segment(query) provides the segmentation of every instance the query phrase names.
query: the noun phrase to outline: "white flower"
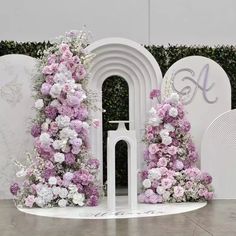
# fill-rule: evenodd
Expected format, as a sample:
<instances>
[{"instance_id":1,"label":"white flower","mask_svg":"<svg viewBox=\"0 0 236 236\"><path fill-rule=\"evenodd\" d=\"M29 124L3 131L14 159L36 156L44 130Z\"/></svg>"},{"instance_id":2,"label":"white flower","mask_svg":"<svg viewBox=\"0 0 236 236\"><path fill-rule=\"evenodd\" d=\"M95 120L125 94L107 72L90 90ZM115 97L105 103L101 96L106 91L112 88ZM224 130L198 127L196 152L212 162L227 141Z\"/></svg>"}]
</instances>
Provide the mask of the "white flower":
<instances>
[{"instance_id":1,"label":"white flower","mask_svg":"<svg viewBox=\"0 0 236 236\"><path fill-rule=\"evenodd\" d=\"M57 183L57 178L53 176L52 176L48 179L48 183L51 185L56 185Z\"/></svg>"},{"instance_id":2,"label":"white flower","mask_svg":"<svg viewBox=\"0 0 236 236\"><path fill-rule=\"evenodd\" d=\"M162 122L162 120L159 116L155 116L155 117L150 118L148 123L151 125L155 126L159 126Z\"/></svg>"},{"instance_id":3,"label":"white flower","mask_svg":"<svg viewBox=\"0 0 236 236\"><path fill-rule=\"evenodd\" d=\"M51 106L56 107L60 106L61 105L59 101L56 99L54 99L50 104Z\"/></svg>"},{"instance_id":4,"label":"white flower","mask_svg":"<svg viewBox=\"0 0 236 236\"><path fill-rule=\"evenodd\" d=\"M150 188L151 186L151 181L149 179L145 179L142 183L145 189L146 188Z\"/></svg>"},{"instance_id":5,"label":"white flower","mask_svg":"<svg viewBox=\"0 0 236 236\"><path fill-rule=\"evenodd\" d=\"M157 112L155 108L153 106L149 111L149 112L151 115L155 115Z\"/></svg>"},{"instance_id":6,"label":"white flower","mask_svg":"<svg viewBox=\"0 0 236 236\"><path fill-rule=\"evenodd\" d=\"M77 133L76 131L68 127L64 128L60 131L60 138L63 139L72 139L76 138L78 134Z\"/></svg>"},{"instance_id":7,"label":"white flower","mask_svg":"<svg viewBox=\"0 0 236 236\"><path fill-rule=\"evenodd\" d=\"M164 145L168 145L172 143L172 138L169 136L165 137L162 137L162 142Z\"/></svg>"},{"instance_id":8,"label":"white flower","mask_svg":"<svg viewBox=\"0 0 236 236\"><path fill-rule=\"evenodd\" d=\"M45 206L45 203L42 197L37 197L35 198L35 202L40 208L41 206L41 208Z\"/></svg>"},{"instance_id":9,"label":"white flower","mask_svg":"<svg viewBox=\"0 0 236 236\"><path fill-rule=\"evenodd\" d=\"M48 132L48 126L49 128L48 123L44 122L41 126L42 131L46 132L47 130Z\"/></svg>"},{"instance_id":10,"label":"white flower","mask_svg":"<svg viewBox=\"0 0 236 236\"><path fill-rule=\"evenodd\" d=\"M73 200L72 198L73 203L77 205L82 206L84 205L84 201L85 199L84 194L78 193L78 192L73 195Z\"/></svg>"},{"instance_id":11,"label":"white flower","mask_svg":"<svg viewBox=\"0 0 236 236\"><path fill-rule=\"evenodd\" d=\"M57 83L53 85L50 90L50 95L54 98L55 98L59 97L62 89L62 86L59 84Z\"/></svg>"},{"instance_id":12,"label":"white flower","mask_svg":"<svg viewBox=\"0 0 236 236\"><path fill-rule=\"evenodd\" d=\"M159 186L156 188L156 192L160 195L164 194L165 192L165 188L163 186Z\"/></svg>"},{"instance_id":13,"label":"white flower","mask_svg":"<svg viewBox=\"0 0 236 236\"><path fill-rule=\"evenodd\" d=\"M177 93L173 93L171 94L169 99L171 103L176 104L179 102L179 95Z\"/></svg>"},{"instance_id":14,"label":"white flower","mask_svg":"<svg viewBox=\"0 0 236 236\"><path fill-rule=\"evenodd\" d=\"M66 83L67 79L66 75L63 73L56 73L53 79L55 83L57 83L61 85L65 83Z\"/></svg>"},{"instance_id":15,"label":"white flower","mask_svg":"<svg viewBox=\"0 0 236 236\"><path fill-rule=\"evenodd\" d=\"M68 127L70 123L70 117L66 116L59 115L56 119L56 122L59 128L61 128Z\"/></svg>"},{"instance_id":16,"label":"white flower","mask_svg":"<svg viewBox=\"0 0 236 236\"><path fill-rule=\"evenodd\" d=\"M39 138L41 144L45 146L49 146L52 142L54 140L51 139L49 134L47 133L42 133Z\"/></svg>"},{"instance_id":17,"label":"white flower","mask_svg":"<svg viewBox=\"0 0 236 236\"><path fill-rule=\"evenodd\" d=\"M63 176L63 179L69 181L71 181L72 180L74 175L72 175L74 174L70 172L66 172Z\"/></svg>"},{"instance_id":18,"label":"white flower","mask_svg":"<svg viewBox=\"0 0 236 236\"><path fill-rule=\"evenodd\" d=\"M167 129L163 129L160 131L160 135L163 139L165 137L169 137L169 131Z\"/></svg>"},{"instance_id":19,"label":"white flower","mask_svg":"<svg viewBox=\"0 0 236 236\"><path fill-rule=\"evenodd\" d=\"M60 149L64 149L62 148L66 147L67 141L67 139L62 139L64 140L55 140L52 145L54 149L59 150Z\"/></svg>"},{"instance_id":20,"label":"white flower","mask_svg":"<svg viewBox=\"0 0 236 236\"><path fill-rule=\"evenodd\" d=\"M58 202L58 206L61 207L66 207L67 203L67 200L63 199L60 199Z\"/></svg>"},{"instance_id":21,"label":"white flower","mask_svg":"<svg viewBox=\"0 0 236 236\"><path fill-rule=\"evenodd\" d=\"M167 131L172 132L175 130L174 126L170 125L172 124L166 123L164 126L164 127Z\"/></svg>"},{"instance_id":22,"label":"white flower","mask_svg":"<svg viewBox=\"0 0 236 236\"><path fill-rule=\"evenodd\" d=\"M17 172L16 175L18 178L23 177L25 177L27 173L27 171L23 168Z\"/></svg>"},{"instance_id":23,"label":"white flower","mask_svg":"<svg viewBox=\"0 0 236 236\"><path fill-rule=\"evenodd\" d=\"M60 191L60 187L56 186L53 186L52 189L52 191L54 195L58 195Z\"/></svg>"},{"instance_id":24,"label":"white flower","mask_svg":"<svg viewBox=\"0 0 236 236\"><path fill-rule=\"evenodd\" d=\"M153 168L149 170L148 173L148 178L151 180L155 180L153 179L158 180L161 178L161 172L159 168Z\"/></svg>"},{"instance_id":25,"label":"white flower","mask_svg":"<svg viewBox=\"0 0 236 236\"><path fill-rule=\"evenodd\" d=\"M68 190L65 188L61 188L59 192L60 199L61 198L66 198L68 194Z\"/></svg>"},{"instance_id":26,"label":"white flower","mask_svg":"<svg viewBox=\"0 0 236 236\"><path fill-rule=\"evenodd\" d=\"M164 201L168 201L170 196L170 192L169 191L165 191L162 196L164 200Z\"/></svg>"},{"instance_id":27,"label":"white flower","mask_svg":"<svg viewBox=\"0 0 236 236\"><path fill-rule=\"evenodd\" d=\"M83 130L84 129L88 129L89 128L89 124L87 122L83 122L82 125Z\"/></svg>"},{"instance_id":28,"label":"white flower","mask_svg":"<svg viewBox=\"0 0 236 236\"><path fill-rule=\"evenodd\" d=\"M40 188L37 192L38 196L42 198L43 202L46 204L51 201L52 201L53 197L53 194L52 189L45 185L43 185L42 188Z\"/></svg>"},{"instance_id":29,"label":"white flower","mask_svg":"<svg viewBox=\"0 0 236 236\"><path fill-rule=\"evenodd\" d=\"M43 99L40 99L36 100L35 104L35 108L39 110L43 108L44 104Z\"/></svg>"},{"instance_id":30,"label":"white flower","mask_svg":"<svg viewBox=\"0 0 236 236\"><path fill-rule=\"evenodd\" d=\"M54 154L54 161L60 163L62 163L65 159L65 157L63 153L60 153L58 152Z\"/></svg>"},{"instance_id":31,"label":"white flower","mask_svg":"<svg viewBox=\"0 0 236 236\"><path fill-rule=\"evenodd\" d=\"M178 115L178 111L175 107L171 107L169 111L169 115L172 117L176 117Z\"/></svg>"}]
</instances>

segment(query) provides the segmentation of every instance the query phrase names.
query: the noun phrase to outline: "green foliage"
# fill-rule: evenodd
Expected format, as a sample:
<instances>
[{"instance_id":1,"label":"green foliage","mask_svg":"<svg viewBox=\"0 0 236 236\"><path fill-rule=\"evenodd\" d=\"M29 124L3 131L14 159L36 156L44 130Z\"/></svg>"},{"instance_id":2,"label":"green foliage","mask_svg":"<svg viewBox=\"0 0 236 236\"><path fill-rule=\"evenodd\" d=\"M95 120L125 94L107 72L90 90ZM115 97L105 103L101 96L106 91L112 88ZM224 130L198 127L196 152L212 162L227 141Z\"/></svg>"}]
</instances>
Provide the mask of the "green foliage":
<instances>
[{"instance_id":1,"label":"green foliage","mask_svg":"<svg viewBox=\"0 0 236 236\"><path fill-rule=\"evenodd\" d=\"M145 46L148 51L154 56L161 68L163 75L173 63L184 57L195 55L205 56L217 62L227 73L230 79L232 90L232 108L236 108L236 46L219 46L215 47L203 46L175 46L169 45L168 47L151 45L153 46ZM111 120L128 120L129 116L128 112L129 108L128 99L128 86L124 79L114 76L105 81L103 85L103 107L106 111L103 115L103 120L104 124L103 129L104 133L103 136L104 146L103 144L104 152L104 172L106 177L106 148L107 130L116 129L116 125L107 123ZM0 41L0 56L8 54L22 54L31 56L36 58L40 57L45 49L52 45L48 42L28 42L20 43L12 41ZM127 145L123 142L118 142L116 149L116 176L117 185L122 186L127 185ZM107 180L105 176L103 180Z\"/></svg>"}]
</instances>

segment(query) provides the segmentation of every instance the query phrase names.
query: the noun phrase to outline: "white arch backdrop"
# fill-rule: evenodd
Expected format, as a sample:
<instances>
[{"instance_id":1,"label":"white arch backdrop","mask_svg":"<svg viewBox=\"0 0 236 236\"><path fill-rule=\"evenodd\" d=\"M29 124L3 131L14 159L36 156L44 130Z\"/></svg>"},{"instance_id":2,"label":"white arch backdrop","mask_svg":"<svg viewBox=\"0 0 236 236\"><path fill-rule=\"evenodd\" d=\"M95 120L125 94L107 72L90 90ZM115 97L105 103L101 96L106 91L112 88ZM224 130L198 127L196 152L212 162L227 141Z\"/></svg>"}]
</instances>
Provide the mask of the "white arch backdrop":
<instances>
[{"instance_id":1,"label":"white arch backdrop","mask_svg":"<svg viewBox=\"0 0 236 236\"><path fill-rule=\"evenodd\" d=\"M146 115L151 106L151 102L149 98L150 91L154 88L159 88L161 83L162 75L160 68L154 57L141 45L131 40L120 38L107 38L100 40L93 43L87 47L88 51L97 54L90 69L91 77L89 81L89 87L101 95L102 91L102 84L108 77L116 75L122 77L127 81L129 88L129 120L131 121L130 128L136 130L136 134L138 143L138 168L140 168L143 153L143 149L141 141L142 135L141 129L143 129L145 124ZM96 130L92 130L91 135L92 151L101 162L100 172L102 181L103 168L102 167L103 154L102 139L102 125ZM93 115L102 121L102 111L95 111ZM97 104L100 108L102 106L102 102L100 99Z\"/></svg>"}]
</instances>

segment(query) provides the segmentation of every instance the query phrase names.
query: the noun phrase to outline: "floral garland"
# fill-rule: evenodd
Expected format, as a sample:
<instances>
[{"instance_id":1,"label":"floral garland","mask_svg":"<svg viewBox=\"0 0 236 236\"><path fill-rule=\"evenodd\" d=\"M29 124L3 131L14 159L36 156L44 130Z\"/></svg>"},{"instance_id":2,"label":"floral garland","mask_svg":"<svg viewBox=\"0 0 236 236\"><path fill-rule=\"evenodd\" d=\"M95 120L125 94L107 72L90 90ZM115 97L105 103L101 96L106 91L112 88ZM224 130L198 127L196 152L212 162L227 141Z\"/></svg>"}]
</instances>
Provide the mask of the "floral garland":
<instances>
[{"instance_id":1,"label":"floral garland","mask_svg":"<svg viewBox=\"0 0 236 236\"><path fill-rule=\"evenodd\" d=\"M160 90L153 90L150 95L151 99L157 98L159 103L151 108L149 121L146 127L144 142L146 143L147 147L144 153L144 156L147 167L148 168L140 173L143 187L142 193L138 197L140 202L150 203L194 201L211 200L213 196L213 192L211 184L212 178L209 174L201 172L195 165L198 158L198 154L192 140L189 132L191 127L184 114L183 106L177 93L173 93L161 103L160 99Z\"/></svg>"},{"instance_id":2,"label":"floral garland","mask_svg":"<svg viewBox=\"0 0 236 236\"><path fill-rule=\"evenodd\" d=\"M18 177L25 177L22 186L17 183L12 184L10 188L11 193L13 194L18 205L27 207L80 206L94 206L98 204L100 190L97 178L97 173L99 165L99 161L91 156L89 152L89 140L88 136L90 126L98 127L99 121L89 119L89 109L92 108L92 97L86 88L88 76L88 69L93 55L86 53L85 48L88 44L87 35L83 32L71 31L64 36L57 39L52 46L45 51L40 63L39 70L41 72L35 83L36 98L35 107L37 111L37 115L32 128L31 133L34 138L34 145L36 152L35 158L29 157L26 165L16 163L22 168L17 174Z\"/></svg>"}]
</instances>

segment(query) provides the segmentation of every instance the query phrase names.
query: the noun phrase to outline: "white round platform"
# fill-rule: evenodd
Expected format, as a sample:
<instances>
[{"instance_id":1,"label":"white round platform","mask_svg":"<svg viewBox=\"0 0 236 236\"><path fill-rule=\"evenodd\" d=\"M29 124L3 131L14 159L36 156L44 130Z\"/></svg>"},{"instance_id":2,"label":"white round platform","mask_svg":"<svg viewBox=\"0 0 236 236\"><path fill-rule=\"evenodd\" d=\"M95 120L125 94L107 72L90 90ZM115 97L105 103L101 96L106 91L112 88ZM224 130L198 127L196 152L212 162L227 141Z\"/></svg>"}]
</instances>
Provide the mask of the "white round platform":
<instances>
[{"instance_id":1,"label":"white round platform","mask_svg":"<svg viewBox=\"0 0 236 236\"><path fill-rule=\"evenodd\" d=\"M115 212L108 211L106 205L106 199L105 197L98 207L82 207L52 208L45 209L39 208L32 208L34 209L26 208L17 208L22 212L34 215L40 216L60 218L79 219L107 219L130 218L145 217L160 216L187 212L199 209L207 205L207 202L191 203L177 203L155 204L138 204L137 210L129 210L127 206L127 196L118 196L117 199L117 208Z\"/></svg>"}]
</instances>

